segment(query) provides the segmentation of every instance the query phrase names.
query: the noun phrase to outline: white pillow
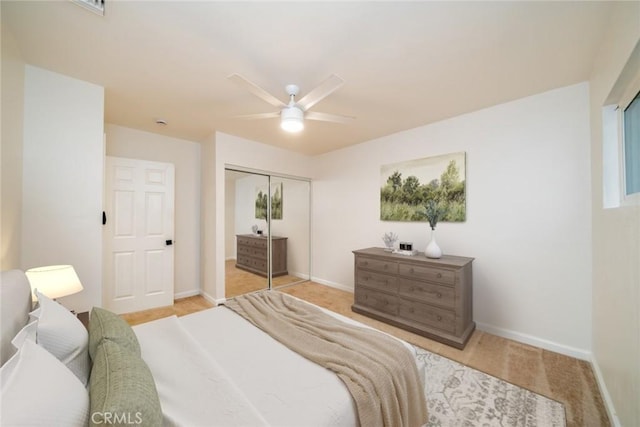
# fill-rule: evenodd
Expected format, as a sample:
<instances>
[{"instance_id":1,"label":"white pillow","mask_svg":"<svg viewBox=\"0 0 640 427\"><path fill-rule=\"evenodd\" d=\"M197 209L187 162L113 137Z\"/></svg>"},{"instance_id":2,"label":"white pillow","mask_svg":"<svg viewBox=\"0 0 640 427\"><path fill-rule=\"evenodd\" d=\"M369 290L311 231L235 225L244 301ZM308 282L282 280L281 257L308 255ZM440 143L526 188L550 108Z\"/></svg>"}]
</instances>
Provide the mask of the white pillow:
<instances>
[{"instance_id":1,"label":"white pillow","mask_svg":"<svg viewBox=\"0 0 640 427\"><path fill-rule=\"evenodd\" d=\"M79 320L65 307L36 291L39 307L31 313L32 318L38 318L36 342L52 354L72 371L80 380L86 388L90 374L90 360L88 352L88 332Z\"/></svg>"},{"instance_id":2,"label":"white pillow","mask_svg":"<svg viewBox=\"0 0 640 427\"><path fill-rule=\"evenodd\" d=\"M17 353L0 368L0 387L1 391L0 410L3 425L12 426L74 426L87 425L89 420L89 394L78 379L59 361L47 351L30 340L26 338Z\"/></svg>"},{"instance_id":3,"label":"white pillow","mask_svg":"<svg viewBox=\"0 0 640 427\"><path fill-rule=\"evenodd\" d=\"M37 329L38 320L33 320L22 328L11 341L12 345L17 349L21 348L25 340L29 340L36 343Z\"/></svg>"}]
</instances>

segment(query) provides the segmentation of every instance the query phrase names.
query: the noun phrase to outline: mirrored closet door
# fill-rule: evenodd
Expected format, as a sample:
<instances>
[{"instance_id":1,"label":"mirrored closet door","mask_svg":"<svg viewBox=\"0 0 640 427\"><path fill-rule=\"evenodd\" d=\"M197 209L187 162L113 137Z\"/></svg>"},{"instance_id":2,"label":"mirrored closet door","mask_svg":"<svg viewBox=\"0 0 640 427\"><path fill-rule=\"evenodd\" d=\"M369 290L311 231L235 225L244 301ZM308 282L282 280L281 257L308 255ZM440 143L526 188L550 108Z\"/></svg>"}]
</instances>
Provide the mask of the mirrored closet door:
<instances>
[{"instance_id":1,"label":"mirrored closet door","mask_svg":"<svg viewBox=\"0 0 640 427\"><path fill-rule=\"evenodd\" d=\"M282 287L310 280L310 181L285 177L271 176L271 183L272 211L270 227L272 238L272 259L273 271L271 284L272 288ZM283 250L286 254L286 265L282 265Z\"/></svg>"},{"instance_id":2,"label":"mirrored closet door","mask_svg":"<svg viewBox=\"0 0 640 427\"><path fill-rule=\"evenodd\" d=\"M229 298L263 289L277 288L309 280L310 276L310 180L275 175L237 167L227 167L225 171L225 297Z\"/></svg>"}]
</instances>

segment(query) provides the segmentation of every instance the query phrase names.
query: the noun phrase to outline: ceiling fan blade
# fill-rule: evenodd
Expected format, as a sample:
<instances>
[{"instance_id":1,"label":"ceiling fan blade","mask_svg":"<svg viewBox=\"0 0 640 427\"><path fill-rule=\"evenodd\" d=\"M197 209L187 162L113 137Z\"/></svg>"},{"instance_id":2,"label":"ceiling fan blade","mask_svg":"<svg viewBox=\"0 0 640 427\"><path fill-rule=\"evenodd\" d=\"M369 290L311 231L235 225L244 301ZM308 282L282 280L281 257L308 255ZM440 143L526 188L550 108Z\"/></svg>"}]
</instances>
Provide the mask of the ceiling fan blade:
<instances>
[{"instance_id":1,"label":"ceiling fan blade","mask_svg":"<svg viewBox=\"0 0 640 427\"><path fill-rule=\"evenodd\" d=\"M229 76L228 75L228 79L241 86L245 87L249 91L255 95L262 99L268 103L276 107L285 107L286 104L257 85L238 74L233 74Z\"/></svg>"},{"instance_id":2,"label":"ceiling fan blade","mask_svg":"<svg viewBox=\"0 0 640 427\"><path fill-rule=\"evenodd\" d=\"M305 111L309 109L326 97L339 88L344 82L341 78L334 74L332 75L318 86L309 92L297 102Z\"/></svg>"},{"instance_id":3,"label":"ceiling fan blade","mask_svg":"<svg viewBox=\"0 0 640 427\"><path fill-rule=\"evenodd\" d=\"M268 113L262 113L243 115L239 115L233 116L233 118L242 119L263 119L280 117L281 112L272 112Z\"/></svg>"},{"instance_id":4,"label":"ceiling fan blade","mask_svg":"<svg viewBox=\"0 0 640 427\"><path fill-rule=\"evenodd\" d=\"M344 123L348 123L356 119L355 117L339 115L317 112L305 112L305 118L311 120L327 121L331 122Z\"/></svg>"}]
</instances>

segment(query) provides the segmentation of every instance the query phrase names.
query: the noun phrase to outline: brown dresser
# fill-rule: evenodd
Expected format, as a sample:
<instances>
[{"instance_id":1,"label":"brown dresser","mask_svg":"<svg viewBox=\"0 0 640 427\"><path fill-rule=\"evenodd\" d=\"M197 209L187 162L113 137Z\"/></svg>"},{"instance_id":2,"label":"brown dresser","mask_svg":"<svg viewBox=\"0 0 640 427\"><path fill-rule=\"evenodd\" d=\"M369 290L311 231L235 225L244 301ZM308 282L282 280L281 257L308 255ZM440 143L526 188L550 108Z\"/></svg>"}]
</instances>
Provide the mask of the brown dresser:
<instances>
[{"instance_id":1,"label":"brown dresser","mask_svg":"<svg viewBox=\"0 0 640 427\"><path fill-rule=\"evenodd\" d=\"M268 248L268 238L261 236L255 236L251 234L244 234L242 235L237 235L237 246L236 267L266 277L268 273L268 256L267 252ZM282 276L288 274L287 267L287 237L272 236L272 277Z\"/></svg>"},{"instance_id":2,"label":"brown dresser","mask_svg":"<svg viewBox=\"0 0 640 427\"><path fill-rule=\"evenodd\" d=\"M369 248L353 251L355 259L354 303L352 307L353 311L461 349L465 346L475 327L472 314L472 258L445 255L438 259L427 259L423 253L411 256L388 253L381 248Z\"/></svg>"}]
</instances>

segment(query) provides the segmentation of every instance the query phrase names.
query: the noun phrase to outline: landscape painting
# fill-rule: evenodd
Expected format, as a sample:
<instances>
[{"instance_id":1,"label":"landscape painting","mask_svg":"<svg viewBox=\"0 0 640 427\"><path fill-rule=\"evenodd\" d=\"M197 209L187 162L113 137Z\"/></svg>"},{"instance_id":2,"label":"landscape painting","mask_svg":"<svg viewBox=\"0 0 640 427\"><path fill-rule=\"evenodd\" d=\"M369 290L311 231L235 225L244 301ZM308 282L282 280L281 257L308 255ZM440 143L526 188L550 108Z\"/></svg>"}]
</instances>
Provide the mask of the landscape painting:
<instances>
[{"instance_id":1,"label":"landscape painting","mask_svg":"<svg viewBox=\"0 0 640 427\"><path fill-rule=\"evenodd\" d=\"M283 182L271 184L271 220L281 220L283 216ZM268 192L266 187L256 187L255 212L255 219L267 219L268 199Z\"/></svg>"},{"instance_id":2,"label":"landscape painting","mask_svg":"<svg viewBox=\"0 0 640 427\"><path fill-rule=\"evenodd\" d=\"M456 222L466 221L466 152L454 153L381 166L380 213L380 219L386 221L426 221L426 205L433 200L445 213L441 221Z\"/></svg>"}]
</instances>

